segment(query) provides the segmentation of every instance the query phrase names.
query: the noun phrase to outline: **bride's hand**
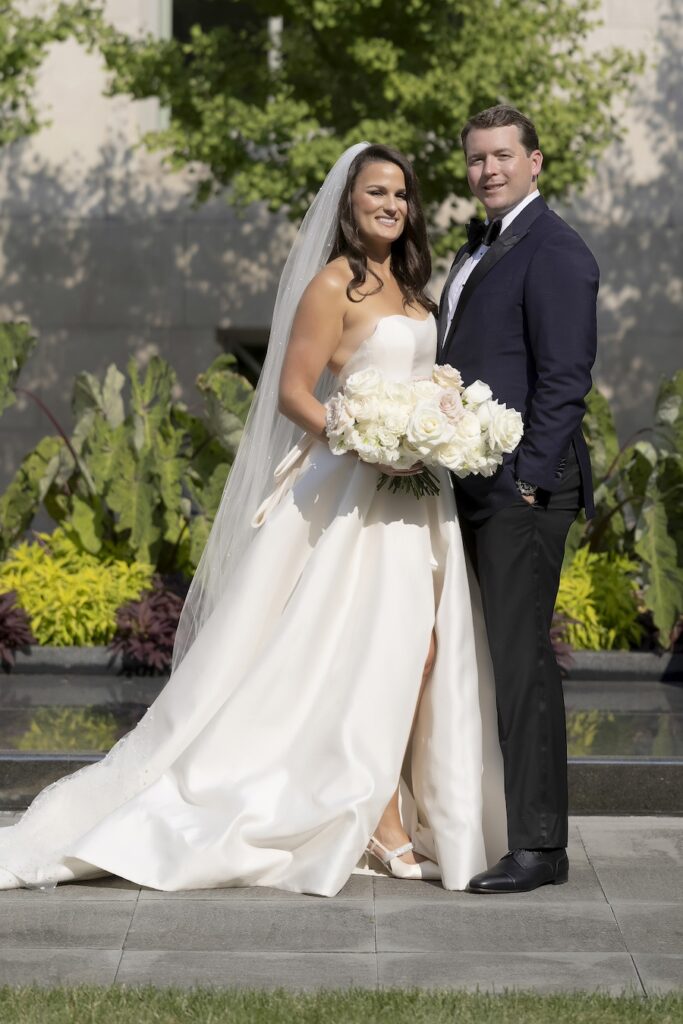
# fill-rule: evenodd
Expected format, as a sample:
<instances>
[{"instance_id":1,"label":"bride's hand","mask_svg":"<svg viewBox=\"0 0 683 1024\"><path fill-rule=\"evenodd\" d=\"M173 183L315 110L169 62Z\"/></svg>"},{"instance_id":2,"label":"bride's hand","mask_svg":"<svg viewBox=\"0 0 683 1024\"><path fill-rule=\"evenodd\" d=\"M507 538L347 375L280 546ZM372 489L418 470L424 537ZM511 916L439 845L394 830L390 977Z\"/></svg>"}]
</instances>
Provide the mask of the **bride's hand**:
<instances>
[{"instance_id":1,"label":"bride's hand","mask_svg":"<svg viewBox=\"0 0 683 1024\"><path fill-rule=\"evenodd\" d=\"M424 469L424 465L422 462L418 462L408 469L397 469L391 466L379 465L377 467L379 471L388 476L403 476L418 475Z\"/></svg>"}]
</instances>

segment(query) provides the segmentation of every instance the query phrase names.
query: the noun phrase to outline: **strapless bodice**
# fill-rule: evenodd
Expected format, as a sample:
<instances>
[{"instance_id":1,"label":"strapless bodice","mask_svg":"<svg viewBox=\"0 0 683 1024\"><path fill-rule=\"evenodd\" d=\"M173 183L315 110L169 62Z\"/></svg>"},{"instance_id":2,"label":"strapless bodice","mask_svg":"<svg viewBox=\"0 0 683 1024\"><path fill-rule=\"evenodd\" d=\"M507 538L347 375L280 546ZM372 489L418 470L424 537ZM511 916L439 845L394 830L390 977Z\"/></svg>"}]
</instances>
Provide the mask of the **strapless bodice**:
<instances>
[{"instance_id":1,"label":"strapless bodice","mask_svg":"<svg viewBox=\"0 0 683 1024\"><path fill-rule=\"evenodd\" d=\"M351 374L369 367L375 368L387 378L400 381L431 376L436 354L437 331L435 317L430 313L426 319L419 320L400 314L387 315L381 318L370 335L361 342L338 375L339 383L342 387Z\"/></svg>"}]
</instances>

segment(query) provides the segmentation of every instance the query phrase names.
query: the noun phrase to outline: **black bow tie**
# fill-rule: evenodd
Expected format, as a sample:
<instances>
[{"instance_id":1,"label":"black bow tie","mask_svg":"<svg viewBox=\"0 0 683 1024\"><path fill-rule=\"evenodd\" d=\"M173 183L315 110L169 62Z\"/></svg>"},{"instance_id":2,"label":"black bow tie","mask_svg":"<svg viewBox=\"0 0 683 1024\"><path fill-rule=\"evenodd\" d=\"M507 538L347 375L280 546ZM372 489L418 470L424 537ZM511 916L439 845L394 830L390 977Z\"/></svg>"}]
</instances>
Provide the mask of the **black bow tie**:
<instances>
[{"instance_id":1,"label":"black bow tie","mask_svg":"<svg viewBox=\"0 0 683 1024\"><path fill-rule=\"evenodd\" d=\"M482 244L489 246L495 242L501 231L502 219L495 219L487 224L476 218L472 218L466 226L468 244L472 253Z\"/></svg>"}]
</instances>

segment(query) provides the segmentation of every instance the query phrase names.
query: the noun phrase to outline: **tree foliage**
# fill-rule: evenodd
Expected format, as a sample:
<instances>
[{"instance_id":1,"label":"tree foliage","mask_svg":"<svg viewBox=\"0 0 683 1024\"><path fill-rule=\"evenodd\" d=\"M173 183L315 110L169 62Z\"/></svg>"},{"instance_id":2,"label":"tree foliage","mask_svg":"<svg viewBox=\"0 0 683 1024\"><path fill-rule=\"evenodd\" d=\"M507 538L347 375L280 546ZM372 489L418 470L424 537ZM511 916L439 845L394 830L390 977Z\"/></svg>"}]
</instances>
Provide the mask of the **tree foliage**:
<instances>
[{"instance_id":1,"label":"tree foliage","mask_svg":"<svg viewBox=\"0 0 683 1024\"><path fill-rule=\"evenodd\" d=\"M37 74L51 44L65 40L72 36L86 42L90 39L92 4L84 0L74 3L45 4L41 15L23 14L19 3L0 3L0 146L36 132L46 121L36 107L34 93Z\"/></svg>"},{"instance_id":2,"label":"tree foliage","mask_svg":"<svg viewBox=\"0 0 683 1024\"><path fill-rule=\"evenodd\" d=\"M561 196L588 179L593 161L620 130L611 104L628 89L641 63L640 57L617 48L597 53L587 48L587 37L594 28L597 0L327 0L253 0L249 7L263 16L262 30L194 26L189 41L134 38L102 23L96 37L112 75L110 91L140 98L155 96L171 111L168 126L145 137L149 146L164 150L174 168L189 166L197 173L197 197L201 200L226 185L236 205L263 199L272 210L284 209L294 218L300 217L332 162L349 145L364 139L396 145L414 160L440 251L457 242L460 230L449 212L451 196L469 196L459 138L460 128L470 114L500 101L523 108L538 125L545 156L542 184L546 197ZM283 27L275 44L266 19L281 15Z\"/></svg>"}]
</instances>

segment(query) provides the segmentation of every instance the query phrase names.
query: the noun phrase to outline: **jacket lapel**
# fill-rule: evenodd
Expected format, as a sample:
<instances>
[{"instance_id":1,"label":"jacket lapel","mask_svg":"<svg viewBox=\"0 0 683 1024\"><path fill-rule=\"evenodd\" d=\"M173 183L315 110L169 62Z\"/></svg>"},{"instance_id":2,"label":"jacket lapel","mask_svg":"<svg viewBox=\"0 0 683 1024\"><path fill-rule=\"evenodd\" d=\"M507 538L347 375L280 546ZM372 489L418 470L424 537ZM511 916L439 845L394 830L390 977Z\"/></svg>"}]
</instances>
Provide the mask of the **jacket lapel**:
<instances>
[{"instance_id":1,"label":"jacket lapel","mask_svg":"<svg viewBox=\"0 0 683 1024\"><path fill-rule=\"evenodd\" d=\"M440 352L444 341L448 320L448 297L453 279L466 261L470 255L469 247L465 245L458 251L450 269L445 283L441 293L438 313L437 336L437 352Z\"/></svg>"},{"instance_id":2,"label":"jacket lapel","mask_svg":"<svg viewBox=\"0 0 683 1024\"><path fill-rule=\"evenodd\" d=\"M470 298L479 284L489 272L528 232L535 220L548 208L542 197L538 197L523 210L493 244L470 275L464 286L454 315L443 343L443 352L448 348Z\"/></svg>"}]
</instances>

